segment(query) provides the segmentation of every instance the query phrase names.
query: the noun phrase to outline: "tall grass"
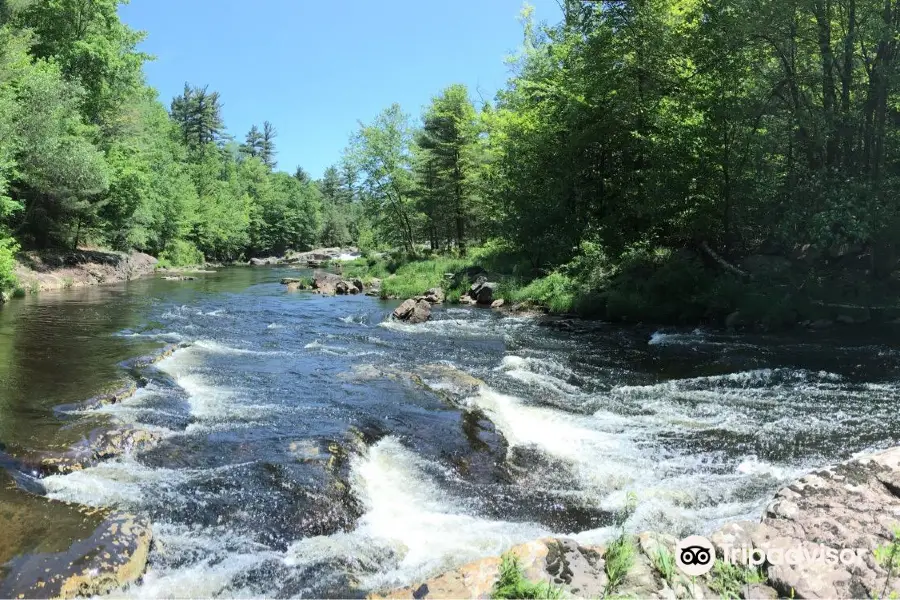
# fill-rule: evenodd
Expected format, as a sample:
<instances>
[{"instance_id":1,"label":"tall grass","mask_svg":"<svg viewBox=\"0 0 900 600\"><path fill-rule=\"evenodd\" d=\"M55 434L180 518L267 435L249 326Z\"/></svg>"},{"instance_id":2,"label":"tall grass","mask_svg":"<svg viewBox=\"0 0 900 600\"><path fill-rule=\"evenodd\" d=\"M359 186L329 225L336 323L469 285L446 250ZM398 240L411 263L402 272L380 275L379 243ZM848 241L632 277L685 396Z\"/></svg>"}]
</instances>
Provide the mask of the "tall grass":
<instances>
[{"instance_id":1,"label":"tall grass","mask_svg":"<svg viewBox=\"0 0 900 600\"><path fill-rule=\"evenodd\" d=\"M562 598L562 589L554 586L546 582L536 583L527 580L517 557L512 554L505 554L502 558L500 569L500 576L492 591L491 598L496 599L520 600L535 599L541 599L554 600Z\"/></svg>"}]
</instances>

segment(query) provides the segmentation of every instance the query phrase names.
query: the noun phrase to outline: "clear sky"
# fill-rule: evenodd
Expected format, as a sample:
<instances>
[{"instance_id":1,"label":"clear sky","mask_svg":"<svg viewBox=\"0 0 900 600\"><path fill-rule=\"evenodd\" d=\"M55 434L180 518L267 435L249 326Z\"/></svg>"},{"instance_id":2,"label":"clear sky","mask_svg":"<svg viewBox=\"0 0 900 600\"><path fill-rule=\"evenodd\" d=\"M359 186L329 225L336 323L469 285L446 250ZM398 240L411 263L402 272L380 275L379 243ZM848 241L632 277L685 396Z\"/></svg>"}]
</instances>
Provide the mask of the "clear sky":
<instances>
[{"instance_id":1,"label":"clear sky","mask_svg":"<svg viewBox=\"0 0 900 600\"><path fill-rule=\"evenodd\" d=\"M185 84L208 85L222 94L225 121L230 133L241 140L252 124L270 120L278 131L279 169L292 172L299 165L318 178L327 166L337 162L359 120L368 122L382 109L397 101L417 118L429 99L452 83L467 83L474 98L492 99L508 78L508 68L502 59L520 46L523 34L517 19L523 0L206 0L133 0L121 9L122 17L131 27L149 32L142 49L158 58L145 67L149 84L157 88L166 106ZM538 21L557 22L561 13L555 0L532 0Z\"/></svg>"}]
</instances>

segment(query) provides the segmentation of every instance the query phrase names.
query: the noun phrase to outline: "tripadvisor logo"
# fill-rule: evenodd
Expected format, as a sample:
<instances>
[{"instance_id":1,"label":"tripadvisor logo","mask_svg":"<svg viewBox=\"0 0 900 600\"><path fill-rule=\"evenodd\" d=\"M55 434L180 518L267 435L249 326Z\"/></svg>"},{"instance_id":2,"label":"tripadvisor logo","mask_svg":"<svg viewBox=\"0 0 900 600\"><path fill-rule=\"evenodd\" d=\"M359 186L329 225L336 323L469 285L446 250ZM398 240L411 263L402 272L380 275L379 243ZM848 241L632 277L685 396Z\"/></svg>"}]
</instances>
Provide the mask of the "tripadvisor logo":
<instances>
[{"instance_id":1,"label":"tripadvisor logo","mask_svg":"<svg viewBox=\"0 0 900 600\"><path fill-rule=\"evenodd\" d=\"M759 567L765 564L776 566L785 565L795 566L800 564L819 563L834 566L840 565L849 566L859 564L870 551L862 548L853 549L849 548L836 549L817 544L802 544L795 547L775 547L767 549L725 546L721 549L725 563L750 567ZM676 547L676 565L688 576L701 576L711 571L714 565L716 556L713 544L706 538L699 536L691 536L679 542Z\"/></svg>"},{"instance_id":2,"label":"tripadvisor logo","mask_svg":"<svg viewBox=\"0 0 900 600\"><path fill-rule=\"evenodd\" d=\"M677 566L686 574L693 577L701 576L709 572L713 568L715 556L715 552L712 543L706 538L699 536L691 536L680 541L676 547L675 557Z\"/></svg>"}]
</instances>

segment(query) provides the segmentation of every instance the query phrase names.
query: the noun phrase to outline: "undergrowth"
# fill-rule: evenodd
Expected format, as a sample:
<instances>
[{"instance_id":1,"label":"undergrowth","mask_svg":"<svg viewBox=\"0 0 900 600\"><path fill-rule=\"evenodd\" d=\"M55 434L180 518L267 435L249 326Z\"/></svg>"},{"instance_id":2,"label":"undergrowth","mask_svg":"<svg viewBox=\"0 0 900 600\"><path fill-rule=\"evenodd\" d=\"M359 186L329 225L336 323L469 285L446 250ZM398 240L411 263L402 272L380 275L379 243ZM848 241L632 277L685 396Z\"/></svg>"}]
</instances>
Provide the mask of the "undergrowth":
<instances>
[{"instance_id":1,"label":"undergrowth","mask_svg":"<svg viewBox=\"0 0 900 600\"><path fill-rule=\"evenodd\" d=\"M555 600L563 597L562 589L545 582L536 583L527 580L518 558L512 554L505 554L502 558L499 573L499 578L492 591L491 598L496 599L520 600L537 599Z\"/></svg>"},{"instance_id":2,"label":"undergrowth","mask_svg":"<svg viewBox=\"0 0 900 600\"><path fill-rule=\"evenodd\" d=\"M736 599L741 598L741 591L745 586L751 584L764 583L768 580L760 570L743 565L734 564L717 559L710 574L709 587L723 599Z\"/></svg>"}]
</instances>

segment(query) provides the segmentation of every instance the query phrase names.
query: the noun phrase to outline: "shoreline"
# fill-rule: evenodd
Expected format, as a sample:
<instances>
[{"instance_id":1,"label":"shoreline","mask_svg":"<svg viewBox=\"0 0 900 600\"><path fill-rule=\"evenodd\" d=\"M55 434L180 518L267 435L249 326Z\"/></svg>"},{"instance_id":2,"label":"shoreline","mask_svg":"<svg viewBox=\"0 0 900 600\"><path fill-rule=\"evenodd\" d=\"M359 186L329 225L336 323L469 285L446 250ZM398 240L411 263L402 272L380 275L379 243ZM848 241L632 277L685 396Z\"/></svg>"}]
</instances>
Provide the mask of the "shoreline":
<instances>
[{"instance_id":1,"label":"shoreline","mask_svg":"<svg viewBox=\"0 0 900 600\"><path fill-rule=\"evenodd\" d=\"M35 251L19 253L15 273L19 283L19 295L85 287L128 281L153 274L156 270L158 260L152 256L136 251L129 253L106 251L77 250L79 251Z\"/></svg>"}]
</instances>

